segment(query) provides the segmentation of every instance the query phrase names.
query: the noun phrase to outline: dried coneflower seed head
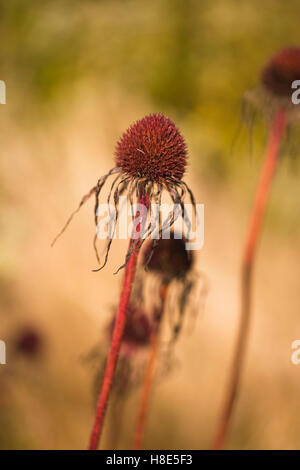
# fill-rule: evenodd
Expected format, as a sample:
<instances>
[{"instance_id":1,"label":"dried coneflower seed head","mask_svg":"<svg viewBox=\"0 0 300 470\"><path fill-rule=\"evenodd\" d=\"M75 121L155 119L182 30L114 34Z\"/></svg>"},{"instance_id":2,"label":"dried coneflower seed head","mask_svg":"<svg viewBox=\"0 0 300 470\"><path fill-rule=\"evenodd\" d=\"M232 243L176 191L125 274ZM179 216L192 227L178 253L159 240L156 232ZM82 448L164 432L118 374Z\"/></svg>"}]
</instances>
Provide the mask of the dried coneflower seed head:
<instances>
[{"instance_id":1,"label":"dried coneflower seed head","mask_svg":"<svg viewBox=\"0 0 300 470\"><path fill-rule=\"evenodd\" d=\"M129 305L127 309L127 314L125 327L123 337L123 344L132 347L132 348L145 346L149 344L151 333L151 326L150 321L148 317L142 310L137 307L133 305ZM110 335L112 334L114 326L115 318L110 325Z\"/></svg>"},{"instance_id":2,"label":"dried coneflower seed head","mask_svg":"<svg viewBox=\"0 0 300 470\"><path fill-rule=\"evenodd\" d=\"M300 79L300 48L296 47L292 47L284 49L271 58L263 70L261 80L264 87L269 93L277 97L290 97L292 92L292 82Z\"/></svg>"},{"instance_id":3,"label":"dried coneflower seed head","mask_svg":"<svg viewBox=\"0 0 300 470\"><path fill-rule=\"evenodd\" d=\"M158 183L162 183L169 180L175 180L180 181L184 175L187 157L187 151L185 142L179 131L171 120L167 117L161 114L153 114L143 118L135 123L123 134L116 147L116 165L121 168L122 172L134 178L144 178L147 180Z\"/></svg>"},{"instance_id":4,"label":"dried coneflower seed head","mask_svg":"<svg viewBox=\"0 0 300 470\"><path fill-rule=\"evenodd\" d=\"M152 114L136 122L123 135L116 146L116 166L107 173L99 178L97 184L86 194L82 198L77 208L70 216L62 229L54 239L52 245L64 232L75 215L91 196L95 195L94 219L97 227L99 222L98 213L100 193L108 178L114 176L110 188L107 203L113 203L115 208L114 215L111 211L111 234L115 235L115 230L118 222L120 198L124 193L131 205L135 200L147 206L145 221L145 229L143 235L141 232L142 243L148 238L154 227L149 228L151 216L150 205L153 201L160 206L164 192L169 195L173 202L182 206L187 195L196 214L196 204L192 191L182 178L187 164L187 149L184 139L175 125L169 118L161 114ZM97 248L97 233L94 237L94 248L100 267L93 271L99 271L106 265L109 253L114 236L108 237L104 262L101 264ZM163 227L172 227L176 219L174 215L168 214L167 218L163 220L161 226L157 226L159 239L162 235ZM126 266L133 251L136 247L136 243L131 245L126 254L125 261L118 271Z\"/></svg>"},{"instance_id":5,"label":"dried coneflower seed head","mask_svg":"<svg viewBox=\"0 0 300 470\"><path fill-rule=\"evenodd\" d=\"M160 239L152 254L151 252L154 241L149 241L146 246L143 254L144 256L143 261L147 266L148 270L156 273L168 279L179 278L184 278L191 269L193 262L192 251L187 251L185 245L186 241L183 239L175 239L172 231L170 239ZM149 261L149 255L151 256Z\"/></svg>"}]
</instances>

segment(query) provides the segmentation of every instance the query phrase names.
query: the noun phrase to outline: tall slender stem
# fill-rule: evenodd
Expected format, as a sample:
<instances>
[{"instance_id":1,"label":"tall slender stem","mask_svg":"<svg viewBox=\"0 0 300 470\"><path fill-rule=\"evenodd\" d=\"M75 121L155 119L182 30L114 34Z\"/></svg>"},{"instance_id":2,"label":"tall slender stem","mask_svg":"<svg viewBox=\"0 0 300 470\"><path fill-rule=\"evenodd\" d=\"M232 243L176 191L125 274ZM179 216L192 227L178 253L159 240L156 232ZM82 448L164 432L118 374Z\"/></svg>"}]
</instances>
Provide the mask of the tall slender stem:
<instances>
[{"instance_id":1,"label":"tall slender stem","mask_svg":"<svg viewBox=\"0 0 300 470\"><path fill-rule=\"evenodd\" d=\"M90 438L89 450L96 450L98 446L102 431L110 393L116 368L126 321L126 313L129 302L137 264L138 256L141 244L141 240L137 242L131 237L129 245L129 250L133 248L133 250L125 268L125 271L119 303L110 348L103 380L97 404L93 427ZM149 203L148 195L144 194L139 197L139 204L143 205L148 211ZM137 234L141 229L141 224L139 223L136 228Z\"/></svg>"},{"instance_id":2,"label":"tall slender stem","mask_svg":"<svg viewBox=\"0 0 300 470\"><path fill-rule=\"evenodd\" d=\"M284 110L279 110L273 119L270 130L268 143L261 175L256 194L242 261L241 286L241 312L240 323L230 376L222 412L213 444L213 449L223 449L228 433L233 409L236 399L242 370L244 362L249 330L251 315L251 302L252 280L253 266L255 259L255 254L270 190L277 165L280 146L285 134L286 128L286 116Z\"/></svg>"},{"instance_id":3,"label":"tall slender stem","mask_svg":"<svg viewBox=\"0 0 300 470\"><path fill-rule=\"evenodd\" d=\"M144 437L147 414L149 407L150 397L155 371L159 345L159 336L166 296L168 288L168 284L162 284L160 291L161 302L159 312L156 312L157 319L157 324L152 333L150 341L150 352L143 383L135 430L134 432L133 447L134 450L139 450L141 449Z\"/></svg>"}]
</instances>

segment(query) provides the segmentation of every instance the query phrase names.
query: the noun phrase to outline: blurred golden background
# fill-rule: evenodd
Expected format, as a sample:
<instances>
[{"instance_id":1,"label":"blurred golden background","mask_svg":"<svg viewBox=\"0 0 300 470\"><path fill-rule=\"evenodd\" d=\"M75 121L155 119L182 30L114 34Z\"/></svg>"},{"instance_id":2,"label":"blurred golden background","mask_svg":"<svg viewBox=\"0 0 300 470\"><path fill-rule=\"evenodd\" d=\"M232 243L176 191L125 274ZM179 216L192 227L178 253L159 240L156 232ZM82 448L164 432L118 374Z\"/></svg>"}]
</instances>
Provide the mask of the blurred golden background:
<instances>
[{"instance_id":1,"label":"blurred golden background","mask_svg":"<svg viewBox=\"0 0 300 470\"><path fill-rule=\"evenodd\" d=\"M241 123L240 105L245 91L257 86L261 69L268 57L282 47L299 44L300 4L298 0L255 0L240 2L232 0L154 0L146 3L136 0L38 1L12 0L0 3L0 79L6 81L6 105L0 105L0 180L1 184L0 277L0 338L7 343L7 365L0 365L0 448L5 449L81 449L86 447L93 418L94 399L92 389L94 370L85 358L102 340L103 332L118 296L122 274L112 275L124 255L126 242L114 242L108 266L99 273L90 272L96 265L92 245L94 230L92 202L86 205L54 249L49 248L52 239L85 192L113 165L114 147L119 136L133 121L153 112L165 112L178 125L188 144L189 164L186 180L194 191L197 202L205 204L205 244L197 258L197 265L209 279L210 289L204 314L198 317L196 330L190 335L188 315L176 349L176 365L166 379L156 383L147 427L145 447L160 449L209 449L219 413L238 324L240 259L252 201L266 141L267 127L262 110L255 112L254 126L246 119L236 140L235 135ZM291 363L291 343L300 337L299 314L300 304L299 289L300 267L299 128L295 123L290 144L285 150L273 189L255 270L253 320L245 370L227 448L252 449L296 449L300 443L300 367ZM138 395L135 389L126 405L119 446L130 449ZM18 339L28 330L36 333L34 350L22 347Z\"/></svg>"}]
</instances>

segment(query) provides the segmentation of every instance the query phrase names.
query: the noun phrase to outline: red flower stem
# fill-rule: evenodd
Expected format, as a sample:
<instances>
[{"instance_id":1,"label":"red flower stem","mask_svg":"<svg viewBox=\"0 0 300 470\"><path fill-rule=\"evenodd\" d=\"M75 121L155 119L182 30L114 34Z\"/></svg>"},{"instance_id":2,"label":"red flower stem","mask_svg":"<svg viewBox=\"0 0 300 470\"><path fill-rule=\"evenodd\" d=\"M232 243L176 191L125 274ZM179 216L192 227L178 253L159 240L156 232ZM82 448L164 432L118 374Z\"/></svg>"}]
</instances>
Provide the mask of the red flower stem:
<instances>
[{"instance_id":1,"label":"red flower stem","mask_svg":"<svg viewBox=\"0 0 300 470\"><path fill-rule=\"evenodd\" d=\"M149 407L151 391L154 377L159 344L159 335L166 295L167 293L168 285L164 284L161 289L161 300L160 313L158 323L151 336L150 343L150 351L149 358L145 374L138 413L134 435L133 446L133 450L141 450L144 437L147 414Z\"/></svg>"},{"instance_id":2,"label":"red flower stem","mask_svg":"<svg viewBox=\"0 0 300 470\"><path fill-rule=\"evenodd\" d=\"M236 399L242 370L244 362L249 331L251 312L251 296L253 265L255 260L255 253L261 230L264 215L272 182L278 162L278 157L281 143L284 137L286 129L286 116L284 110L279 110L276 114L272 122L270 130L268 143L261 175L256 194L242 261L242 274L241 297L242 301L240 322L236 346L227 390L220 420L218 424L217 431L212 448L215 450L223 449L228 433L233 409Z\"/></svg>"},{"instance_id":3,"label":"red flower stem","mask_svg":"<svg viewBox=\"0 0 300 470\"><path fill-rule=\"evenodd\" d=\"M104 420L107 408L110 393L117 364L119 354L126 320L126 313L129 302L136 269L136 268L141 242L137 242L127 263L125 270L119 304L118 311L116 317L110 348L103 380L97 404L93 427L90 438L89 450L96 450L98 446L103 428ZM140 196L140 197L138 202L146 207L148 211L149 205L149 200L148 195L144 194ZM131 237L129 245L129 250L131 249L136 240ZM141 228L139 223L136 228L136 232L139 233ZM136 219L138 216L136 213Z\"/></svg>"}]
</instances>

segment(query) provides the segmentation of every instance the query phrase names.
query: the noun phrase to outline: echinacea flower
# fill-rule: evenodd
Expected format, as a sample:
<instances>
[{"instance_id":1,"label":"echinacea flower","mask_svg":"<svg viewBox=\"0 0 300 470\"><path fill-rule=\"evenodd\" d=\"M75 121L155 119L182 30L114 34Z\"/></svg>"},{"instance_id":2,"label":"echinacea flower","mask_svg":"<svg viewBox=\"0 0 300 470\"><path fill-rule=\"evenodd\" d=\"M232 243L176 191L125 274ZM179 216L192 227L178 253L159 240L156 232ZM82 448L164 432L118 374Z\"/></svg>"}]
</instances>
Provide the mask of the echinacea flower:
<instances>
[{"instance_id":1,"label":"echinacea flower","mask_svg":"<svg viewBox=\"0 0 300 470\"><path fill-rule=\"evenodd\" d=\"M172 336L164 355L169 363L172 356L172 346L180 333L187 304L195 284L195 279L193 271L194 256L192 252L186 249L186 238L179 238L179 235L171 231L170 238L155 240L148 240L142 253L142 265L145 269L141 272L135 295L143 305L150 304L145 308L152 313L152 317L155 325L151 338L151 347L147 366L144 377L134 435L133 448L136 450L141 449L146 427L146 417L149 410L150 396L157 367L157 359L160 347L160 332L162 323L166 313L170 313L170 318L172 330ZM167 308L171 290L176 295L171 308ZM146 300L149 293L149 302Z\"/></svg>"},{"instance_id":2,"label":"echinacea flower","mask_svg":"<svg viewBox=\"0 0 300 470\"><path fill-rule=\"evenodd\" d=\"M234 356L227 388L223 405L213 444L213 449L220 449L224 447L229 430L234 405L237 398L240 379L244 364L252 312L252 289L255 258L269 195L280 157L280 152L286 139L289 124L300 117L300 113L297 106L292 102L293 82L300 79L300 47L290 47L277 52L267 63L263 69L260 78L261 93L256 95L256 102L263 103L265 112L269 118L269 136L261 173L254 201L242 259L241 282L241 317Z\"/></svg>"},{"instance_id":3,"label":"echinacea flower","mask_svg":"<svg viewBox=\"0 0 300 470\"><path fill-rule=\"evenodd\" d=\"M296 121L300 119L299 106L295 106L292 100L292 95L294 91L293 83L300 80L300 47L287 47L274 54L267 62L263 68L261 73L259 86L245 93L246 102L244 104L248 102L253 105L255 109L263 110L267 117L272 120L279 110L284 111L288 123Z\"/></svg>"},{"instance_id":4,"label":"echinacea flower","mask_svg":"<svg viewBox=\"0 0 300 470\"><path fill-rule=\"evenodd\" d=\"M290 47L284 49L277 53L271 58L262 71L261 80L263 86L266 91L267 92L274 97L281 98L279 97L286 98L290 101L293 81L300 80L300 47Z\"/></svg>"},{"instance_id":5,"label":"echinacea flower","mask_svg":"<svg viewBox=\"0 0 300 470\"><path fill-rule=\"evenodd\" d=\"M148 345L149 343L152 330L151 322L149 317L140 306L139 308L136 304L130 303L127 309L126 320L123 336L122 345L120 353L122 355L126 355L131 354L131 352ZM111 336L113 329L115 321L115 316L111 322L109 328L109 336Z\"/></svg>"},{"instance_id":6,"label":"echinacea flower","mask_svg":"<svg viewBox=\"0 0 300 470\"><path fill-rule=\"evenodd\" d=\"M154 325L149 315L143 309L135 303L130 303L126 312L126 320L120 352L118 365L114 379L113 390L115 396L124 399L124 397L129 391L140 383L142 376L146 360L146 351L150 344L150 340ZM107 359L101 361L101 367L95 378L95 388L97 395L104 373L105 364ZM113 332L115 321L115 313L106 329L106 340L110 343ZM98 346L88 355L93 359L97 359L97 363L102 356Z\"/></svg>"},{"instance_id":7,"label":"echinacea flower","mask_svg":"<svg viewBox=\"0 0 300 470\"><path fill-rule=\"evenodd\" d=\"M134 298L138 298L146 307L147 311L151 311L154 319L159 323L165 311L168 313L172 326L172 342L176 339L180 333L185 313L188 306L191 313L198 312L203 309L208 287L207 279L203 272L194 269L195 259L194 252L186 248L187 241L184 237L179 239L179 234L171 230L169 239L148 240L145 245L141 257L141 265L144 269L140 270L138 275L134 294Z\"/></svg>"},{"instance_id":8,"label":"echinacea flower","mask_svg":"<svg viewBox=\"0 0 300 470\"><path fill-rule=\"evenodd\" d=\"M169 230L174 223L178 216L178 206L180 207L181 215L184 219L184 201L187 191L196 213L194 197L191 191L182 179L184 174L187 162L187 149L183 138L173 122L167 117L161 114L154 114L145 117L132 125L122 136L117 145L115 155L116 166L98 180L97 184L83 197L77 209L72 213L64 227L53 242L64 232L74 215L91 196L95 194L95 205L94 212L96 226L98 230L98 210L100 192L109 176L114 175L108 195L107 205L112 199L115 211L109 223L109 237L104 262L97 271L103 268L107 261L110 248L114 236L119 214L119 202L121 194L126 194L132 207L135 200L139 205L132 222L137 225L133 229L130 239L129 246L124 263L119 269L126 267L108 356L95 414L89 445L89 449L97 449L102 432L105 415L121 347L135 274L139 252L144 242L155 230L154 246L162 236L165 230ZM153 228L153 214L150 208L153 200L160 210L163 190L169 195L174 205L166 219L162 221L160 215L155 214L156 218ZM97 230L94 239L94 246L97 258L100 264L96 246L97 236Z\"/></svg>"},{"instance_id":9,"label":"echinacea flower","mask_svg":"<svg viewBox=\"0 0 300 470\"><path fill-rule=\"evenodd\" d=\"M110 238L107 245L107 249L104 262L98 270L103 268L107 261L109 252L119 215L119 199L122 194L126 194L131 205L135 199L139 200L139 194L146 194L150 205L152 201L160 206L163 190L168 193L173 203L181 206L181 214L183 218L183 202L188 191L193 208L195 204L193 195L186 183L182 180L187 163L187 147L182 136L172 120L162 114L151 114L137 121L125 131L116 146L115 157L116 166L98 180L97 184L83 197L77 209L72 213L64 227L54 240L53 244L68 226L75 214L91 196L95 194L95 207L94 211L96 227L98 222L99 195L108 177L115 175L110 187L107 203L113 202L115 209L115 216ZM164 228L173 224L176 217L170 213L166 221L159 221L158 232L158 238L161 238ZM146 239L153 231L153 226L149 221L140 237ZM125 266L134 248L134 244L127 252L125 263L121 268ZM96 247L96 234L94 242L97 259L99 260ZM150 221L151 213L147 210L147 216Z\"/></svg>"}]
</instances>

